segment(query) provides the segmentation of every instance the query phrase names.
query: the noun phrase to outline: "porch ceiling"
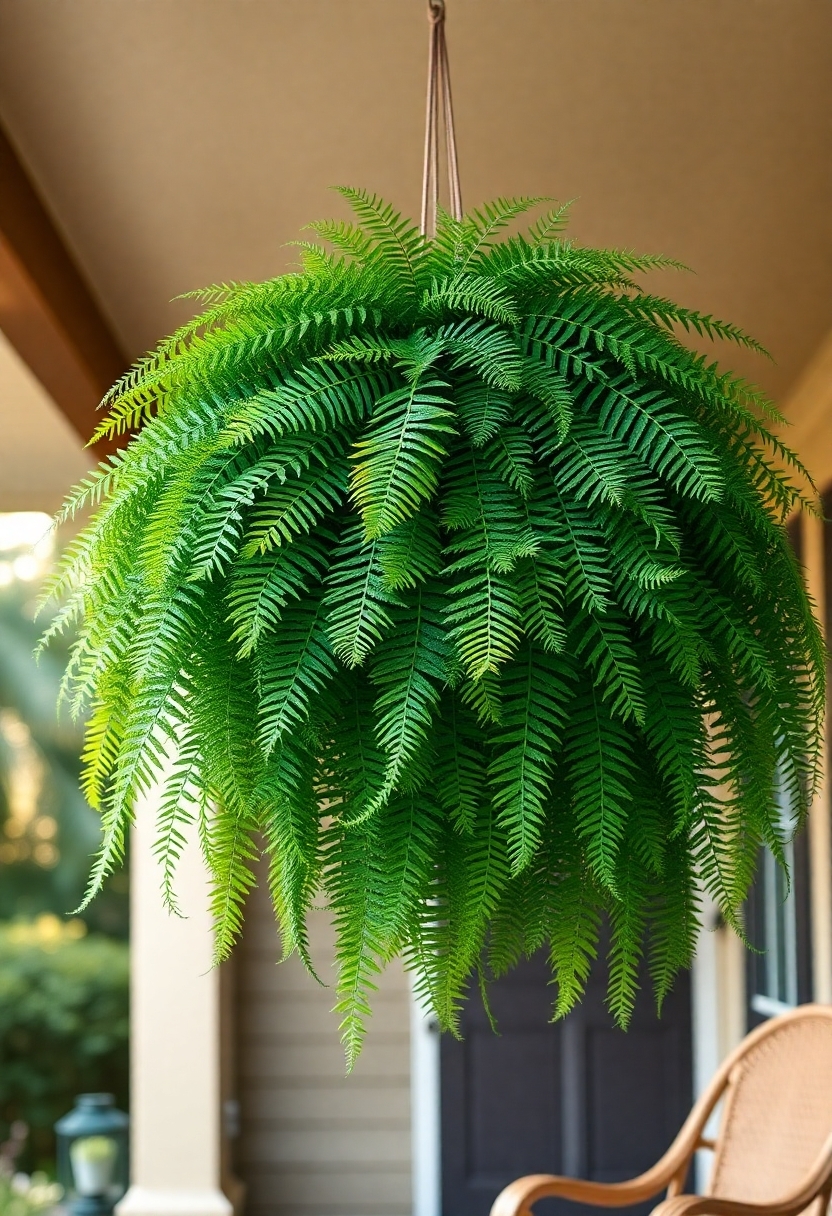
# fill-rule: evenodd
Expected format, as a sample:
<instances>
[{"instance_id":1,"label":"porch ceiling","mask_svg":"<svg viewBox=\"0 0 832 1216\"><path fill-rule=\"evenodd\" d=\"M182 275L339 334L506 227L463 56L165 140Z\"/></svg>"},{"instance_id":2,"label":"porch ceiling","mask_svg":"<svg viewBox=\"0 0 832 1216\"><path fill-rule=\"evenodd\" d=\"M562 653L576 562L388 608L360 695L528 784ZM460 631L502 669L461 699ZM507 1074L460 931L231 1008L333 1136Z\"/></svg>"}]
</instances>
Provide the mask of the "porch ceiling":
<instances>
[{"instance_id":1,"label":"porch ceiling","mask_svg":"<svg viewBox=\"0 0 832 1216\"><path fill-rule=\"evenodd\" d=\"M171 297L211 281L266 276L286 268L302 223L342 209L325 187L342 182L367 185L413 213L418 203L426 36L423 0L0 0L0 117L125 349L137 356L180 319L188 306ZM697 276L665 275L664 290L748 327L774 351L775 366L742 365L782 398L832 325L832 15L827 0L697 0L696 4L649 0L449 0L449 33L465 198L469 205L502 193L538 193L577 199L572 230L578 239L667 252L696 268ZM5 444L0 468L17 459L20 425Z\"/></svg>"}]
</instances>

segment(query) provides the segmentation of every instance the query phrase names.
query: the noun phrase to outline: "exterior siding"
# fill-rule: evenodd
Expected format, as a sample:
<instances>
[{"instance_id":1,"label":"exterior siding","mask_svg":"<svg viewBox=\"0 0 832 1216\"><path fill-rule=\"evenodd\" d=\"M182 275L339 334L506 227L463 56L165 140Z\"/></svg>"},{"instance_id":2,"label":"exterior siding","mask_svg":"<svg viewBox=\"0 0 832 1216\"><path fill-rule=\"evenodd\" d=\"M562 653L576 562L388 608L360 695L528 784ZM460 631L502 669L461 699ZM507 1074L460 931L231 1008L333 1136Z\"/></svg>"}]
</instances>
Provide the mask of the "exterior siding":
<instances>
[{"instance_id":1,"label":"exterior siding","mask_svg":"<svg viewBox=\"0 0 832 1216\"><path fill-rule=\"evenodd\" d=\"M332 988L318 986L295 957L277 966L278 942L268 894L262 884L250 897L244 934L236 961L237 1084L241 1108L241 1135L236 1147L236 1170L246 1186L246 1211L249 1216L405 1216L411 1212L409 989L404 971L395 963L381 976L365 1047L352 1075L346 1076ZM319 976L330 984L334 978L332 930L326 913L315 912L310 921L311 948Z\"/></svg>"}]
</instances>

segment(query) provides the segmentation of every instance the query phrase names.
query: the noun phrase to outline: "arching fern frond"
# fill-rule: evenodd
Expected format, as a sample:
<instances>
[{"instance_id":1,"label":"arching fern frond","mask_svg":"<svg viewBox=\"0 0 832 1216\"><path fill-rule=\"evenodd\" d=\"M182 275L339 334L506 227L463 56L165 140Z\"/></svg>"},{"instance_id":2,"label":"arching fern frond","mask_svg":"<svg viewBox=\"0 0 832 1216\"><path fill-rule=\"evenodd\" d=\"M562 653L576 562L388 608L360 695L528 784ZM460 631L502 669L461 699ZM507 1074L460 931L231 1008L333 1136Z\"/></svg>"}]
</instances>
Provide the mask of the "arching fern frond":
<instances>
[{"instance_id":1,"label":"arching fern frond","mask_svg":"<svg viewBox=\"0 0 832 1216\"><path fill-rule=\"evenodd\" d=\"M736 928L760 843L783 855L782 806L800 824L821 767L825 650L783 528L790 511L813 500L809 476L775 431L777 412L759 391L684 344L685 335L760 348L738 328L640 289L639 277L674 261L582 247L563 239L564 208L551 210L524 235L504 231L540 200L497 200L459 221L440 214L435 243L376 195L343 189L358 221L311 226L333 252L307 242L300 271L260 284L221 284L199 297L206 309L134 367L109 393L99 435L139 432L73 492L62 517L92 505L97 512L51 585L64 604L49 632L80 622L64 689L75 712L90 703L83 788L104 819L104 845L93 872L89 897L121 857L135 799L160 781L157 851L166 903L175 905L174 874L188 821L196 820L209 868L219 956L237 937L262 846L284 947L310 963L305 913L323 898L334 916L340 973L337 1001L349 1061L358 1053L379 970L399 952L444 1026L455 1030L467 984L547 946L556 986L555 1016L564 1016L583 991L605 918L610 942L610 1008L626 1024L645 951L660 1002L693 951L700 885Z\"/></svg>"}]
</instances>

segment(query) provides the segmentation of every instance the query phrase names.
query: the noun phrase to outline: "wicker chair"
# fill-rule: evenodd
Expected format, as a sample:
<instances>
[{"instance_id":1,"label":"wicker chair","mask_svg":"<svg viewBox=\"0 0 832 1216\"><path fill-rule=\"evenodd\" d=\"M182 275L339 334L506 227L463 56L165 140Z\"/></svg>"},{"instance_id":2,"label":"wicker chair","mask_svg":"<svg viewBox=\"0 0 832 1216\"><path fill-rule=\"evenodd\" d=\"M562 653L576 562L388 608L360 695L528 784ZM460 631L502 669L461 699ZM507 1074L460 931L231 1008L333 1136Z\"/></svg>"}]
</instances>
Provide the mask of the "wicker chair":
<instances>
[{"instance_id":1,"label":"wicker chair","mask_svg":"<svg viewBox=\"0 0 832 1216\"><path fill-rule=\"evenodd\" d=\"M549 1175L529 1175L504 1188L491 1209L491 1216L531 1216L532 1204L545 1197L556 1197L603 1207L621 1207L645 1201L666 1190L667 1196L654 1210L652 1216L794 1216L805 1211L808 1216L824 1216L832 1189L832 1007L806 1004L753 1030L727 1059L692 1110L673 1144L657 1163L638 1178L620 1183L606 1184ZM707 1195L681 1194L695 1150L704 1147L715 1151ZM702 1135L710 1115L722 1098L724 1102L716 1141Z\"/></svg>"}]
</instances>

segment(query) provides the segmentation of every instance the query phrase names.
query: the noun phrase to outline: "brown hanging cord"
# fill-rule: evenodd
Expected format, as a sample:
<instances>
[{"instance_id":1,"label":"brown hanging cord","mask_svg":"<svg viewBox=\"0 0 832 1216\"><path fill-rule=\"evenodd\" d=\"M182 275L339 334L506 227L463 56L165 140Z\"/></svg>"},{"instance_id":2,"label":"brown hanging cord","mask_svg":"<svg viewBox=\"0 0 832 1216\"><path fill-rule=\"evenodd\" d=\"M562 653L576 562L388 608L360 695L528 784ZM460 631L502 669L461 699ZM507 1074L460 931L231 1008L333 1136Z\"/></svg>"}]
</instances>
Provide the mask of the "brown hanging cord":
<instances>
[{"instance_id":1,"label":"brown hanging cord","mask_svg":"<svg viewBox=\"0 0 832 1216\"><path fill-rule=\"evenodd\" d=\"M444 125L451 215L456 220L462 219L462 203L451 91L449 65L445 35L445 0L428 0L428 15L430 26L424 164L420 229L423 235L431 239L435 237L439 192L439 160L438 151L440 111Z\"/></svg>"}]
</instances>

